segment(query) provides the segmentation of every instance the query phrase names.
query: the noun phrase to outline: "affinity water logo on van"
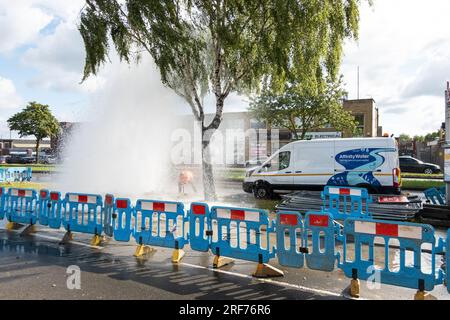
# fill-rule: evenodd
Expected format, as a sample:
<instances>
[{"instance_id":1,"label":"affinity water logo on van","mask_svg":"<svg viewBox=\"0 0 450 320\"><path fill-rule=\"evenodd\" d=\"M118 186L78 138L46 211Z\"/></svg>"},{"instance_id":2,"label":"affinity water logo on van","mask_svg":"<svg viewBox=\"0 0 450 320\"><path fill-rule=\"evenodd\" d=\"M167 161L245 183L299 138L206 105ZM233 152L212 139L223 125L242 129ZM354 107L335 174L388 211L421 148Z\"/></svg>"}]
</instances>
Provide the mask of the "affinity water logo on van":
<instances>
[{"instance_id":1,"label":"affinity water logo on van","mask_svg":"<svg viewBox=\"0 0 450 320\"><path fill-rule=\"evenodd\" d=\"M396 152L396 148L365 148L361 149L356 149L343 152L335 156L336 162L343 166L346 171L334 176L328 181L328 185L333 185L337 186L346 185L354 186L362 184L369 184L375 186L381 186L380 182L374 177L373 172L383 165L385 161L385 157L380 153Z\"/></svg>"}]
</instances>

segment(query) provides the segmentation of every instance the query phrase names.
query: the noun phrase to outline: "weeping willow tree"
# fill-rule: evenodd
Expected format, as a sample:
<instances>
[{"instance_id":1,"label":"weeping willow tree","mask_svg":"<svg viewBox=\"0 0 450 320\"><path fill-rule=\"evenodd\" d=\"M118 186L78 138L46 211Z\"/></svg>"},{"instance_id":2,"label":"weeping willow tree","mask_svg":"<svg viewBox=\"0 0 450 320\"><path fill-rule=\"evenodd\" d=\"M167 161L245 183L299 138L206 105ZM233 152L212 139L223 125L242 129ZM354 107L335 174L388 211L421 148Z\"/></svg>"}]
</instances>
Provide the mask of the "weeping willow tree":
<instances>
[{"instance_id":1,"label":"weeping willow tree","mask_svg":"<svg viewBox=\"0 0 450 320\"><path fill-rule=\"evenodd\" d=\"M79 29L84 41L86 56L83 81L93 74L97 73L102 65L108 61L108 53L114 48L122 61L139 63L143 51L149 53L159 69L163 83L186 100L196 120L201 124L203 181L206 200L215 199L215 189L209 147L211 137L221 124L225 102L231 93L248 94L259 90L262 84L275 90L282 88L287 79L295 78L299 82L317 85L324 79L323 74L334 78L338 73L345 38L357 39L358 33L360 0L121 0L86 0L86 4L81 13ZM215 96L215 114L212 120L206 122L203 99L209 92Z\"/></svg>"}]
</instances>

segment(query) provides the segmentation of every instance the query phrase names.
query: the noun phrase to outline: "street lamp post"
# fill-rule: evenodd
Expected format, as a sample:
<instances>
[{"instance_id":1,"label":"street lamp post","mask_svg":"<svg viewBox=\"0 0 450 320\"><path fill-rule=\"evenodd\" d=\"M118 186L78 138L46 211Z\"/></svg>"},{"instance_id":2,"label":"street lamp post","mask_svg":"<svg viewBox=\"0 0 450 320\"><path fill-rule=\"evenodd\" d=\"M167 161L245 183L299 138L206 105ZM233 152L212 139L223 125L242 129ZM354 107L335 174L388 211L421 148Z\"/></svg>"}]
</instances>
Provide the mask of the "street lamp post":
<instances>
[{"instance_id":1,"label":"street lamp post","mask_svg":"<svg viewBox=\"0 0 450 320\"><path fill-rule=\"evenodd\" d=\"M445 132L446 130L445 136L446 144L445 142L444 165L444 179L446 186L446 200L447 206L450 206L450 82L447 82L447 89L445 92L445 107L446 123Z\"/></svg>"}]
</instances>

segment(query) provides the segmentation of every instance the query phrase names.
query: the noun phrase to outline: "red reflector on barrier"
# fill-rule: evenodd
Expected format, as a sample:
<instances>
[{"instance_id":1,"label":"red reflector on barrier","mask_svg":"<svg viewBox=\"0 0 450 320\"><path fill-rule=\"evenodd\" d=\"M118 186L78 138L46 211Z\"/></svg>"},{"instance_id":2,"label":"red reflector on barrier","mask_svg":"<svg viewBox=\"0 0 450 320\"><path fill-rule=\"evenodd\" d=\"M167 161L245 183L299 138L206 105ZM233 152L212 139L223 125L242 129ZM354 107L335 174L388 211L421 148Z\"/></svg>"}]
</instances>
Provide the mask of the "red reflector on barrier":
<instances>
[{"instance_id":1,"label":"red reflector on barrier","mask_svg":"<svg viewBox=\"0 0 450 320\"><path fill-rule=\"evenodd\" d=\"M206 210L205 206L199 205L193 205L192 208L193 213L199 215L205 215L206 211Z\"/></svg>"},{"instance_id":2,"label":"red reflector on barrier","mask_svg":"<svg viewBox=\"0 0 450 320\"><path fill-rule=\"evenodd\" d=\"M25 190L18 190L18 196L21 197L25 197L26 195L26 194Z\"/></svg>"},{"instance_id":3,"label":"red reflector on barrier","mask_svg":"<svg viewBox=\"0 0 450 320\"><path fill-rule=\"evenodd\" d=\"M238 220L245 220L245 211L241 210L231 210L231 219Z\"/></svg>"},{"instance_id":4,"label":"red reflector on barrier","mask_svg":"<svg viewBox=\"0 0 450 320\"><path fill-rule=\"evenodd\" d=\"M309 224L310 226L323 227L328 227L329 223L329 218L328 216L316 215L310 215L309 218Z\"/></svg>"},{"instance_id":5,"label":"red reflector on barrier","mask_svg":"<svg viewBox=\"0 0 450 320\"><path fill-rule=\"evenodd\" d=\"M0 195L4 194L3 193L3 189L1 187L0 189Z\"/></svg>"},{"instance_id":6,"label":"red reflector on barrier","mask_svg":"<svg viewBox=\"0 0 450 320\"><path fill-rule=\"evenodd\" d=\"M153 205L153 211L165 211L165 204L163 203L154 202Z\"/></svg>"},{"instance_id":7,"label":"red reflector on barrier","mask_svg":"<svg viewBox=\"0 0 450 320\"><path fill-rule=\"evenodd\" d=\"M79 195L78 198L78 202L83 203L87 203L88 201L88 196L84 195Z\"/></svg>"},{"instance_id":8,"label":"red reflector on barrier","mask_svg":"<svg viewBox=\"0 0 450 320\"><path fill-rule=\"evenodd\" d=\"M112 198L114 198L110 195L106 195L105 198L105 200L106 204L111 205L113 200Z\"/></svg>"},{"instance_id":9,"label":"red reflector on barrier","mask_svg":"<svg viewBox=\"0 0 450 320\"><path fill-rule=\"evenodd\" d=\"M125 200L116 200L116 207L120 209L126 209L128 206L128 202Z\"/></svg>"},{"instance_id":10,"label":"red reflector on barrier","mask_svg":"<svg viewBox=\"0 0 450 320\"><path fill-rule=\"evenodd\" d=\"M57 193L50 193L50 199L53 201L58 201L59 199L59 194Z\"/></svg>"},{"instance_id":11,"label":"red reflector on barrier","mask_svg":"<svg viewBox=\"0 0 450 320\"><path fill-rule=\"evenodd\" d=\"M47 191L41 190L40 193L40 197L43 198L47 198Z\"/></svg>"},{"instance_id":12,"label":"red reflector on barrier","mask_svg":"<svg viewBox=\"0 0 450 320\"><path fill-rule=\"evenodd\" d=\"M282 225L287 225L294 226L298 225L298 217L297 215L285 214L280 214L280 221Z\"/></svg>"},{"instance_id":13,"label":"red reflector on barrier","mask_svg":"<svg viewBox=\"0 0 450 320\"><path fill-rule=\"evenodd\" d=\"M349 195L351 194L350 189L344 188L345 189L340 189L339 193L341 194L339 195Z\"/></svg>"},{"instance_id":14,"label":"red reflector on barrier","mask_svg":"<svg viewBox=\"0 0 450 320\"><path fill-rule=\"evenodd\" d=\"M387 236L398 237L398 225L389 224L377 223L376 226L376 234L379 235Z\"/></svg>"}]
</instances>

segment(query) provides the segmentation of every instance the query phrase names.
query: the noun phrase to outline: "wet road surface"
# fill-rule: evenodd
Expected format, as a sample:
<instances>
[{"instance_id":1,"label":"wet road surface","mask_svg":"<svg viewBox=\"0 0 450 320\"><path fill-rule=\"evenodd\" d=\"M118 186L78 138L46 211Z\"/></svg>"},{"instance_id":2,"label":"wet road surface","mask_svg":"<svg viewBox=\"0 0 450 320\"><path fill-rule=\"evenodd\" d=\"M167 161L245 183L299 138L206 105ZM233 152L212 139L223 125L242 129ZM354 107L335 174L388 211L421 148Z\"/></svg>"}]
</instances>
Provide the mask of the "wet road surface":
<instances>
[{"instance_id":1,"label":"wet road surface","mask_svg":"<svg viewBox=\"0 0 450 320\"><path fill-rule=\"evenodd\" d=\"M158 248L145 259L132 257L135 247L134 241L127 243L120 243L112 240L98 247L89 246L90 236L82 234L74 234L74 241L70 244L61 246L57 244L64 234L64 230L53 230L39 226L35 235L20 237L20 230L9 231L5 230L3 221L0 225L0 299L165 299L255 300L270 299L281 300L292 299L346 299L349 281L340 270L329 273L304 269L293 269L280 267L274 258L270 264L285 271L285 277L266 280L261 280L250 277L257 264L239 260L219 270L212 270L213 254L191 251L187 246L185 259L178 265L172 265L171 260L171 249ZM361 299L411 299L416 291L384 285L378 290L370 290L361 282ZM77 265L81 270L81 290L71 290L67 288L67 267ZM439 286L431 294L440 299L450 299L445 287Z\"/></svg>"}]
</instances>

